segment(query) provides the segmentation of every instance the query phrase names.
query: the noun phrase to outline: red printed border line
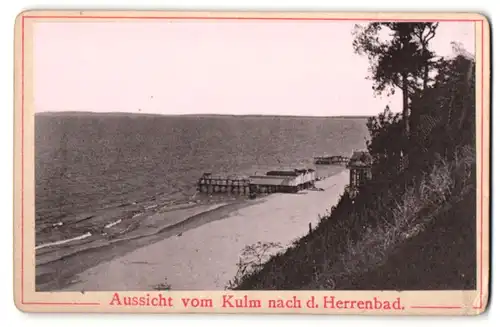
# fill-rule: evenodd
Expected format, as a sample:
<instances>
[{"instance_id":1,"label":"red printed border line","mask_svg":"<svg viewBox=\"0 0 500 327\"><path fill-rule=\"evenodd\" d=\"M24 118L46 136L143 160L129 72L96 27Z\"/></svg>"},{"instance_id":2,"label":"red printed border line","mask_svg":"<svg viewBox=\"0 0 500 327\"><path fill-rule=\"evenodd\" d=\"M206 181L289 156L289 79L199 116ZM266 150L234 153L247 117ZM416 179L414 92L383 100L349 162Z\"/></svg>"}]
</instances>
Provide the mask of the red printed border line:
<instances>
[{"instance_id":1,"label":"red printed border line","mask_svg":"<svg viewBox=\"0 0 500 327\"><path fill-rule=\"evenodd\" d=\"M481 113L484 113L484 79L485 75L484 68L484 21L481 19L449 19L445 18L435 19L392 19L376 17L371 18L363 17L347 17L343 18L339 17L232 17L192 16L122 16L64 15L27 15L21 17L21 111L21 304L26 305L54 305L77 306L98 306L102 304L98 302L28 302L24 301L24 122L25 96L24 92L25 60L25 21L28 19L133 19L156 20L172 19L173 20L269 20L292 21L383 21L406 22L426 21L427 22L481 22L481 43L482 49L481 54L482 58L481 65ZM471 307L474 309L483 309L483 303L483 189L484 188L480 187L480 244L479 305ZM457 305L414 305L409 308L416 309L463 309L465 306ZM484 118L481 114L481 126L480 147L482 162L485 160L483 147L484 143ZM484 170L482 166L480 169L480 176L481 186L483 182Z\"/></svg>"}]
</instances>

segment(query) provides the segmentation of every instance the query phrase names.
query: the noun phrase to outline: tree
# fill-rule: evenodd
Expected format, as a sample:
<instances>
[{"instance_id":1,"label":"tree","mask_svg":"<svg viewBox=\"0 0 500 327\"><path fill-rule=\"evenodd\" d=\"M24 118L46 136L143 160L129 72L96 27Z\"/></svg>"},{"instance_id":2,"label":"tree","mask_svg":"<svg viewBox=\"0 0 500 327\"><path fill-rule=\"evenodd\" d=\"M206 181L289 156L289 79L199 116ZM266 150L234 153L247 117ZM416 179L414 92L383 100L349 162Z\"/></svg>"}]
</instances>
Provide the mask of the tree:
<instances>
[{"instance_id":1,"label":"tree","mask_svg":"<svg viewBox=\"0 0 500 327\"><path fill-rule=\"evenodd\" d=\"M414 32L418 41L421 63L423 71L422 74L423 88L424 92L428 86L429 74L431 67L433 63L432 60L435 54L429 50L429 43L435 36L436 30L438 26L438 23L414 23Z\"/></svg>"},{"instance_id":2,"label":"tree","mask_svg":"<svg viewBox=\"0 0 500 327\"><path fill-rule=\"evenodd\" d=\"M397 136L402 134L402 123L400 115L392 113L389 107L387 105L385 110L377 116L370 117L367 122L367 127L370 134L370 139L367 143L367 147L373 159L372 168L372 173L375 178L381 175L386 176L397 174L400 155L403 149L404 143L400 142L401 138Z\"/></svg>"},{"instance_id":3,"label":"tree","mask_svg":"<svg viewBox=\"0 0 500 327\"><path fill-rule=\"evenodd\" d=\"M438 73L435 79L435 85L427 90L421 98L416 104L425 115L433 118L436 122L435 124L439 123L440 129L435 131L428 142L432 143L438 147L435 151L447 156L453 153L454 148L458 145L468 144L473 145L475 134L475 63L473 58L469 55L461 51L456 51L456 57L449 60L443 60L438 69ZM419 128L421 135L426 131L421 120Z\"/></svg>"},{"instance_id":4,"label":"tree","mask_svg":"<svg viewBox=\"0 0 500 327\"><path fill-rule=\"evenodd\" d=\"M367 55L370 63L369 71L371 74L370 78L374 81L373 89L378 95L387 90L390 94L394 94L396 87L401 89L403 97L403 109L402 118L404 139L410 137L410 99L414 94L428 87L430 70L434 64L432 60L435 56L428 46L434 35L439 23L371 23L366 26L356 25L354 33L355 38L353 44L356 53ZM415 118L419 117L416 112Z\"/></svg>"}]
</instances>

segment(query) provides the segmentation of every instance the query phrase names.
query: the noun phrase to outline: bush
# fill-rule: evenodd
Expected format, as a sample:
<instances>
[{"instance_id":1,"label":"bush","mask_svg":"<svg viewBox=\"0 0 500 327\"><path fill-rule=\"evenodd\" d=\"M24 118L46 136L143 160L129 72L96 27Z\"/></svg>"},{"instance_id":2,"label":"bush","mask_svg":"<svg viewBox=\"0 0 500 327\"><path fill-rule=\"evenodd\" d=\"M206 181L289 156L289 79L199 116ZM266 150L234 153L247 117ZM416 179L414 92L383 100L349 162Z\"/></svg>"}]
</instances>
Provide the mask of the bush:
<instances>
[{"instance_id":1,"label":"bush","mask_svg":"<svg viewBox=\"0 0 500 327\"><path fill-rule=\"evenodd\" d=\"M250 245L245 246L240 257L237 265L238 269L236 274L234 278L230 281L226 287L226 289L234 289L241 283L242 279L249 275L255 274L261 270L265 262L270 258L272 254L277 252L277 250L281 250L282 248L281 244L276 242L257 242L256 244Z\"/></svg>"}]
</instances>

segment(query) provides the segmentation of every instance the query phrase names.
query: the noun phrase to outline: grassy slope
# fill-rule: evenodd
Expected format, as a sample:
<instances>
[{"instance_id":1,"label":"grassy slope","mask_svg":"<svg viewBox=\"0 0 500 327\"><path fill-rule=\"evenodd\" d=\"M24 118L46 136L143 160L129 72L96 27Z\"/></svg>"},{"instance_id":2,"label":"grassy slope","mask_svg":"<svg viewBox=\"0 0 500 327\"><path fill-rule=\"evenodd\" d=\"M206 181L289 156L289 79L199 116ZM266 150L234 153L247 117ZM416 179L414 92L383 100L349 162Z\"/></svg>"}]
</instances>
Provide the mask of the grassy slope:
<instances>
[{"instance_id":1,"label":"grassy slope","mask_svg":"<svg viewBox=\"0 0 500 327\"><path fill-rule=\"evenodd\" d=\"M336 290L435 290L476 289L476 228L475 209L476 200L474 192L471 192L449 209L439 214L427 228L419 234L396 247L383 265L363 273L339 277L333 274ZM272 258L259 273L250 276L241 283L238 289L330 289L323 276L318 283L314 281L315 272L327 270L321 268L330 265L332 261L338 261L338 254L345 250L344 239L344 231L342 217L338 216L327 219L315 230L300 240L295 247L289 249L284 253Z\"/></svg>"},{"instance_id":2,"label":"grassy slope","mask_svg":"<svg viewBox=\"0 0 500 327\"><path fill-rule=\"evenodd\" d=\"M349 224L342 210L337 209L333 211L330 218L322 220L318 226L311 232L295 242L294 246L287 249L284 253L280 253L274 256L265 264L259 272L248 275L241 281L236 289L243 290L270 290L274 289L285 290L290 290L307 289L310 282L316 271L316 264L327 263L327 257L329 253L341 253L345 248L345 238L344 233Z\"/></svg>"},{"instance_id":3,"label":"grassy slope","mask_svg":"<svg viewBox=\"0 0 500 327\"><path fill-rule=\"evenodd\" d=\"M476 289L476 265L475 261L476 255L476 232L475 219L476 201L474 192L470 192L467 196L450 209L438 215L431 225L423 232L397 247L384 265L366 273L337 281L336 289L391 290L423 290Z\"/></svg>"}]
</instances>

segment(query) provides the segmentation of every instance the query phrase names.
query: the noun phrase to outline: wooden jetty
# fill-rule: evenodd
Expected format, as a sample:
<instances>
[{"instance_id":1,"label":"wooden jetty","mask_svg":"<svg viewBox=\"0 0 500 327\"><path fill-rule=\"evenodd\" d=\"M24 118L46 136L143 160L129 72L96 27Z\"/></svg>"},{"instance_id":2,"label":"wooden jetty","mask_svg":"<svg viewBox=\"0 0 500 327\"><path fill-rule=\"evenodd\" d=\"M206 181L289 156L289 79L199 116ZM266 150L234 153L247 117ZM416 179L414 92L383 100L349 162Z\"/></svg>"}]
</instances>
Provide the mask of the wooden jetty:
<instances>
[{"instance_id":1,"label":"wooden jetty","mask_svg":"<svg viewBox=\"0 0 500 327\"><path fill-rule=\"evenodd\" d=\"M350 160L350 158L342 156L321 156L317 157L314 157L314 163L318 165L325 165L344 164L348 164Z\"/></svg>"},{"instance_id":2,"label":"wooden jetty","mask_svg":"<svg viewBox=\"0 0 500 327\"><path fill-rule=\"evenodd\" d=\"M205 173L198 181L198 191L209 194L214 193L245 194L250 194L250 178L243 176L225 176L213 175L210 173Z\"/></svg>"},{"instance_id":3,"label":"wooden jetty","mask_svg":"<svg viewBox=\"0 0 500 327\"><path fill-rule=\"evenodd\" d=\"M260 193L274 193L278 192L291 193L297 192L303 189L314 187L314 182L316 178L316 172L312 169L295 169L293 170L286 170L270 171L263 175L241 176L236 177L212 175L211 173L206 173L198 180L197 187L199 192L208 194L219 193L246 195L250 195Z\"/></svg>"}]
</instances>

